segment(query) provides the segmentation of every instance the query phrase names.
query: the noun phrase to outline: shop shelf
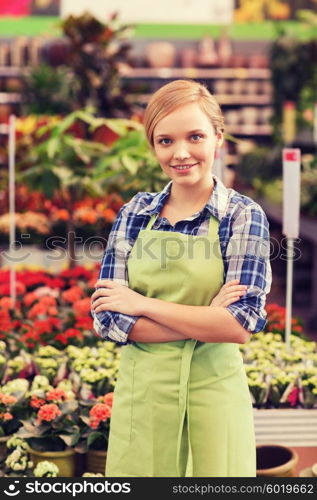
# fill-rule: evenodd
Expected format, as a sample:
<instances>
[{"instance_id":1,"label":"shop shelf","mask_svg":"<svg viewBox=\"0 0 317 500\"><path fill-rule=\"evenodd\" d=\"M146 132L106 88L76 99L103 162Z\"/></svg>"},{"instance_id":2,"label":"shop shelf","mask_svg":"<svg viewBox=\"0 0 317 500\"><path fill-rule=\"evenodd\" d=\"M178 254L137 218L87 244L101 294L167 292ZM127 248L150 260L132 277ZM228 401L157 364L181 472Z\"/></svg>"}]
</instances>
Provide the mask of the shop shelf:
<instances>
[{"instance_id":1,"label":"shop shelf","mask_svg":"<svg viewBox=\"0 0 317 500\"><path fill-rule=\"evenodd\" d=\"M128 70L126 68L122 77L126 79L172 79L183 78L206 79L217 79L221 78L236 79L270 79L271 71L267 68L132 68Z\"/></svg>"}]
</instances>

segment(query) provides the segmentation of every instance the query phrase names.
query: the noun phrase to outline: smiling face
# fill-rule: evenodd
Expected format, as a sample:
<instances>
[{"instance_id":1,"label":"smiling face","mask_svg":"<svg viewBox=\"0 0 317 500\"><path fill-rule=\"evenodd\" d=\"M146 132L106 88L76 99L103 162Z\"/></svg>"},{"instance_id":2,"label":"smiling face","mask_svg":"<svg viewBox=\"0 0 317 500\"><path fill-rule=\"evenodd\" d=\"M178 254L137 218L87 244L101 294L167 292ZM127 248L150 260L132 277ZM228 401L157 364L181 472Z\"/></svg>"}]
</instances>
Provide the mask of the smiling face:
<instances>
[{"instance_id":1,"label":"smiling face","mask_svg":"<svg viewBox=\"0 0 317 500\"><path fill-rule=\"evenodd\" d=\"M177 184L188 185L208 185L211 181L211 172L214 159L216 146L221 144L223 136L221 132L216 133L215 129L209 118L196 101L179 107L161 119L157 124L153 132L153 140L155 153L163 171Z\"/></svg>"}]
</instances>

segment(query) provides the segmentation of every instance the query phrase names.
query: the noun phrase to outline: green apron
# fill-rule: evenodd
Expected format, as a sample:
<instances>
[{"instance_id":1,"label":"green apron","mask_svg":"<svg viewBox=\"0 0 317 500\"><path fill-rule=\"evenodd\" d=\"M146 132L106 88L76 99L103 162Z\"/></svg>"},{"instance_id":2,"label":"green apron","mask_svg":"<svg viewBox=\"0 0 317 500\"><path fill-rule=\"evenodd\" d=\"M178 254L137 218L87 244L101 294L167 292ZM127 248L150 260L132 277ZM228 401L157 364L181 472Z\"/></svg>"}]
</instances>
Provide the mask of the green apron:
<instances>
[{"instance_id":1,"label":"green apron","mask_svg":"<svg viewBox=\"0 0 317 500\"><path fill-rule=\"evenodd\" d=\"M115 389L106 468L106 477L252 477L256 475L256 460L252 405L242 358L238 344L230 343L205 343L190 339L164 343L134 343L123 347L118 378ZM141 230L128 259L129 287L146 296L186 305L208 306L223 284L224 270L218 235L218 221L211 217L207 236L196 236L151 229L155 219L154 215L145 230Z\"/></svg>"}]
</instances>

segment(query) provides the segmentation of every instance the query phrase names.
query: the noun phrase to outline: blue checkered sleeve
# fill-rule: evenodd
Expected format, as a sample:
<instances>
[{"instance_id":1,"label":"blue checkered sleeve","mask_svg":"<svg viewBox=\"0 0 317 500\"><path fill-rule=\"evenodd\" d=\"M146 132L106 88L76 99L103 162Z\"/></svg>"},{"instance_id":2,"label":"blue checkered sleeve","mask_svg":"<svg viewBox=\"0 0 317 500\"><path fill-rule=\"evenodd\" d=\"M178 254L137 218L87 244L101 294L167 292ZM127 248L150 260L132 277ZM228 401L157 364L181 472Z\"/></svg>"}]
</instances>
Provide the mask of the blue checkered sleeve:
<instances>
[{"instance_id":1,"label":"blue checkered sleeve","mask_svg":"<svg viewBox=\"0 0 317 500\"><path fill-rule=\"evenodd\" d=\"M132 246L127 234L128 228L129 214L137 209L139 195L136 195L131 201L123 206L120 210L110 232L98 279L109 279L128 287L127 264L128 256ZM128 335L130 331L139 317L110 311L102 311L96 314L91 309L91 313L94 320L94 328L98 336L104 339L116 342L118 344L129 344Z\"/></svg>"},{"instance_id":2,"label":"blue checkered sleeve","mask_svg":"<svg viewBox=\"0 0 317 500\"><path fill-rule=\"evenodd\" d=\"M264 327L266 323L266 313L265 309L266 295L269 293L272 279L270 261L270 248L269 225L265 214L260 206L255 203L251 203L242 209L233 222L231 236L228 242L225 257L226 277L225 282L238 279L242 285L248 285L247 293L237 301L227 307L230 312L240 323L245 329L253 333L261 331Z\"/></svg>"}]
</instances>

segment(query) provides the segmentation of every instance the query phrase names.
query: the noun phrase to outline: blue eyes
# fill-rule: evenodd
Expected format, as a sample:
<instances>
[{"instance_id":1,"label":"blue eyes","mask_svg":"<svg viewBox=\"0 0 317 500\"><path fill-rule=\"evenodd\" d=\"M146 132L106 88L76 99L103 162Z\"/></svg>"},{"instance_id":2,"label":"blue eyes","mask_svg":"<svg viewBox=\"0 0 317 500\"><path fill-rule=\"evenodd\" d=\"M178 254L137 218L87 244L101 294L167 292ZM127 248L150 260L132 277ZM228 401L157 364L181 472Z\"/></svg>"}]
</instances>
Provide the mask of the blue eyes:
<instances>
[{"instance_id":1,"label":"blue eyes","mask_svg":"<svg viewBox=\"0 0 317 500\"><path fill-rule=\"evenodd\" d=\"M190 136L190 140L192 140L194 142L198 142L204 137L200 134L194 134ZM172 140L168 138L164 138L159 140L159 144L166 145L167 145L171 144Z\"/></svg>"},{"instance_id":2,"label":"blue eyes","mask_svg":"<svg viewBox=\"0 0 317 500\"><path fill-rule=\"evenodd\" d=\"M196 141L197 141L201 139L202 137L202 135L198 134L194 134L190 137L195 139L193 140Z\"/></svg>"}]
</instances>

